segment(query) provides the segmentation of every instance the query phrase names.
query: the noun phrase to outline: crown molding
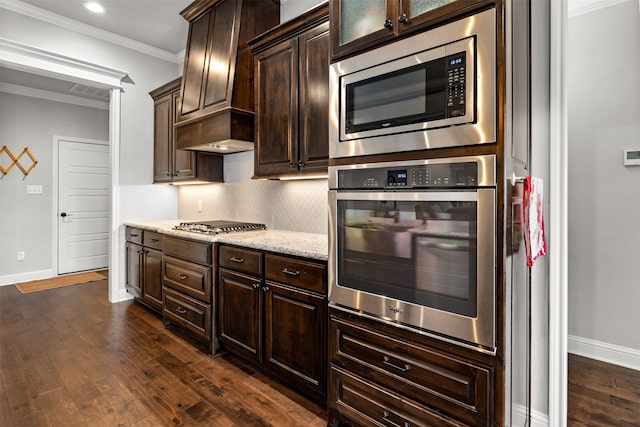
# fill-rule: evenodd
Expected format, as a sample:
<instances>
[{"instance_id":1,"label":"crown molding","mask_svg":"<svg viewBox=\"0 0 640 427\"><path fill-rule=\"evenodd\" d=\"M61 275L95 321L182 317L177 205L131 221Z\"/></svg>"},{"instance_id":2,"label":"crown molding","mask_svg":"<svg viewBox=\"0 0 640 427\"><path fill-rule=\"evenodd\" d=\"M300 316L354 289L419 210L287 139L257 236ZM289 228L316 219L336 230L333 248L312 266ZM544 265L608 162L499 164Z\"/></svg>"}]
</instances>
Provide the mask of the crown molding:
<instances>
[{"instance_id":1,"label":"crown molding","mask_svg":"<svg viewBox=\"0 0 640 427\"><path fill-rule=\"evenodd\" d=\"M128 76L126 72L66 56L25 44L0 37L0 65L17 70L32 72L50 77L61 78L68 81L70 76L74 82L87 84L91 86L105 88L122 88L122 81L127 82Z\"/></svg>"},{"instance_id":2,"label":"crown molding","mask_svg":"<svg viewBox=\"0 0 640 427\"><path fill-rule=\"evenodd\" d=\"M17 0L0 0L0 8L2 8L70 30L106 41L151 56L173 63L179 63L178 55L120 35L88 25L52 12L28 4Z\"/></svg>"},{"instance_id":3,"label":"crown molding","mask_svg":"<svg viewBox=\"0 0 640 427\"><path fill-rule=\"evenodd\" d=\"M632 0L568 0L568 16L571 18L580 15L593 12L602 9L609 7Z\"/></svg>"},{"instance_id":4,"label":"crown molding","mask_svg":"<svg viewBox=\"0 0 640 427\"><path fill-rule=\"evenodd\" d=\"M0 85L0 92L41 99L57 102L104 110L109 110L109 102L85 98L46 90L38 89L2 82Z\"/></svg>"}]
</instances>

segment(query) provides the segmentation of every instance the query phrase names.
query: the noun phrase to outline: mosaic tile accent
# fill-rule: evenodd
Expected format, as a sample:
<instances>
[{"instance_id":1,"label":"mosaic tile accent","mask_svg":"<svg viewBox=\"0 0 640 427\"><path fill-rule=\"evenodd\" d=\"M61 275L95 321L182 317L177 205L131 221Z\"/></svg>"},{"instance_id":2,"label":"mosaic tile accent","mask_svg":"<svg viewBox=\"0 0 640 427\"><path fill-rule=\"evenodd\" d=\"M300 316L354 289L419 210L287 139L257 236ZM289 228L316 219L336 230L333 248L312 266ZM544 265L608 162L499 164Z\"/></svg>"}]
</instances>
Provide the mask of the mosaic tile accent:
<instances>
[{"instance_id":1,"label":"mosaic tile accent","mask_svg":"<svg viewBox=\"0 0 640 427\"><path fill-rule=\"evenodd\" d=\"M328 185L326 179L295 181L274 181L252 180L254 162L253 151L226 155L224 159L224 171L225 183L204 185L180 186L178 193L178 217L190 220L212 220L221 219L265 223L269 229L295 231L320 234L328 234L328 208L327 199ZM197 211L198 200L202 200L202 212Z\"/></svg>"}]
</instances>

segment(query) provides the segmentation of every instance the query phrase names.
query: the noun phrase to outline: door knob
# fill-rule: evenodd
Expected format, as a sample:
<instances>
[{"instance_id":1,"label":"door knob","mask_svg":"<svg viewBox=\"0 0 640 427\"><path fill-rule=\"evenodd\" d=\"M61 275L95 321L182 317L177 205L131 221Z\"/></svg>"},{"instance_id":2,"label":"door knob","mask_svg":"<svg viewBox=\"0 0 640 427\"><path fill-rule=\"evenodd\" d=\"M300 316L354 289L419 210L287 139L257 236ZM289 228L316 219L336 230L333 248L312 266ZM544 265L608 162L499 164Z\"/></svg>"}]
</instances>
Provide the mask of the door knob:
<instances>
[{"instance_id":1,"label":"door knob","mask_svg":"<svg viewBox=\"0 0 640 427\"><path fill-rule=\"evenodd\" d=\"M64 217L71 216L71 214L67 214L66 212L63 212L59 215L64 218Z\"/></svg>"}]
</instances>

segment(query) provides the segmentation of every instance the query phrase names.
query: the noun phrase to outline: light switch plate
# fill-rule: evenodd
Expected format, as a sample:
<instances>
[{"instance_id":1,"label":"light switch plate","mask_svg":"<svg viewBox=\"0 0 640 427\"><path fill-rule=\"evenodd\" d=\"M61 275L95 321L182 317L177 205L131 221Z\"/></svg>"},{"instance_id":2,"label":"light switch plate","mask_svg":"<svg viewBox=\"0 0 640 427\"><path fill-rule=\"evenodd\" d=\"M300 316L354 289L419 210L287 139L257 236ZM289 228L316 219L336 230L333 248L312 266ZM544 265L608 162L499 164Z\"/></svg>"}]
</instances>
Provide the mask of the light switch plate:
<instances>
[{"instance_id":1,"label":"light switch plate","mask_svg":"<svg viewBox=\"0 0 640 427\"><path fill-rule=\"evenodd\" d=\"M27 185L27 194L43 194L43 186L41 185Z\"/></svg>"},{"instance_id":2,"label":"light switch plate","mask_svg":"<svg viewBox=\"0 0 640 427\"><path fill-rule=\"evenodd\" d=\"M624 165L627 166L640 166L640 149L636 150L624 150Z\"/></svg>"}]
</instances>

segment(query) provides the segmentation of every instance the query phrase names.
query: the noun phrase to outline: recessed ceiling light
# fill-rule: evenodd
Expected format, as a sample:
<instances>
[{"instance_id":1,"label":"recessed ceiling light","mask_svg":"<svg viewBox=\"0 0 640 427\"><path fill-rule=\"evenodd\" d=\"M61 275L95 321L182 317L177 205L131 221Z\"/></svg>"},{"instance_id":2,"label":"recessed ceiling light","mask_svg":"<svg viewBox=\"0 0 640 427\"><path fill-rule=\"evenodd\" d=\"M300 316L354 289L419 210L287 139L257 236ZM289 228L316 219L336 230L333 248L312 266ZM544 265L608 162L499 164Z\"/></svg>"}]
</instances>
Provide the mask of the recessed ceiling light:
<instances>
[{"instance_id":1,"label":"recessed ceiling light","mask_svg":"<svg viewBox=\"0 0 640 427\"><path fill-rule=\"evenodd\" d=\"M90 11L96 13L104 13L104 7L99 4L100 3L94 2L84 2L84 7Z\"/></svg>"}]
</instances>

